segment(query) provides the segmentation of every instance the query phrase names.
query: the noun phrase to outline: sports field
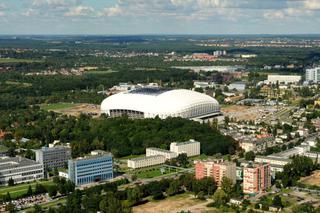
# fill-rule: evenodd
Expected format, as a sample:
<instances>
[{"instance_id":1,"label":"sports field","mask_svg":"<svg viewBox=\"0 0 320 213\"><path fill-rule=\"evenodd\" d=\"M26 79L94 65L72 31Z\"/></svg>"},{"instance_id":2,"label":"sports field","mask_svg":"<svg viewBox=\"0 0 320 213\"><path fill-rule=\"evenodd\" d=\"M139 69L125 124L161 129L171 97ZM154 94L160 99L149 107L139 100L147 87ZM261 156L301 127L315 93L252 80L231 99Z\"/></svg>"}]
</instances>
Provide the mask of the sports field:
<instances>
[{"instance_id":1,"label":"sports field","mask_svg":"<svg viewBox=\"0 0 320 213\"><path fill-rule=\"evenodd\" d=\"M44 104L40 105L41 109L48 110L60 110L74 107L80 104L68 103L55 103L53 104Z\"/></svg>"}]
</instances>

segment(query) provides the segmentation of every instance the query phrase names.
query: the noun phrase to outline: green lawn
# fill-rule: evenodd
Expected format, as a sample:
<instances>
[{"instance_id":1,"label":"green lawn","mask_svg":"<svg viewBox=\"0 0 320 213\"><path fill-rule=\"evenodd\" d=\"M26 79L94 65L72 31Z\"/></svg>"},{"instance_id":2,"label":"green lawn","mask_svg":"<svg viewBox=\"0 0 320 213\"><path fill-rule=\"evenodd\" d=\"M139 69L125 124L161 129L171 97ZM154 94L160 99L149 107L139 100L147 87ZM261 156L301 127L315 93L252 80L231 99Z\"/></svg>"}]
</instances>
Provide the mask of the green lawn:
<instances>
[{"instance_id":1,"label":"green lawn","mask_svg":"<svg viewBox=\"0 0 320 213\"><path fill-rule=\"evenodd\" d=\"M37 182L32 182L23 184L19 184L14 186L10 186L0 187L0 196L5 196L9 191L11 198L15 199L16 198L23 195L23 194L27 193L27 192L29 185L31 186L34 191L37 183L39 183L46 187L47 187L54 184L52 181L41 181Z\"/></svg>"},{"instance_id":2,"label":"green lawn","mask_svg":"<svg viewBox=\"0 0 320 213\"><path fill-rule=\"evenodd\" d=\"M8 58L0 58L0 63L41 63L45 61L42 60L26 59L22 59Z\"/></svg>"},{"instance_id":3,"label":"green lawn","mask_svg":"<svg viewBox=\"0 0 320 213\"><path fill-rule=\"evenodd\" d=\"M138 177L137 178L143 179L152 178L160 176L177 172L178 170L174 168L164 167L154 167L152 168L144 169L136 171L135 172L134 174ZM164 168L164 173L161 172L161 168Z\"/></svg>"},{"instance_id":4,"label":"green lawn","mask_svg":"<svg viewBox=\"0 0 320 213\"><path fill-rule=\"evenodd\" d=\"M29 83L25 83L16 81L6 81L5 84L9 85L20 86L25 87L29 87L33 85Z\"/></svg>"},{"instance_id":5,"label":"green lawn","mask_svg":"<svg viewBox=\"0 0 320 213\"><path fill-rule=\"evenodd\" d=\"M97 75L108 74L117 72L119 71L109 70L99 70L101 71L97 70L92 70L94 71L86 71L85 74L90 75Z\"/></svg>"},{"instance_id":6,"label":"green lawn","mask_svg":"<svg viewBox=\"0 0 320 213\"><path fill-rule=\"evenodd\" d=\"M40 107L41 109L46 110L60 110L69 108L77 106L79 104L69 103L56 103L52 104L41 104Z\"/></svg>"}]
</instances>

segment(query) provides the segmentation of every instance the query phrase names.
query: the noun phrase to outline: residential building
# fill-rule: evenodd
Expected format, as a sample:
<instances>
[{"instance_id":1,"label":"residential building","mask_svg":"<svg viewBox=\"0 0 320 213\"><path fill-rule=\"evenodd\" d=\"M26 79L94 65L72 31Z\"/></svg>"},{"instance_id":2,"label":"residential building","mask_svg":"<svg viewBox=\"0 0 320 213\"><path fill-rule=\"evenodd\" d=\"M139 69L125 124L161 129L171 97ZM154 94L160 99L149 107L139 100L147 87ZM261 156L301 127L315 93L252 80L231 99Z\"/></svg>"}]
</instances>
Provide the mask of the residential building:
<instances>
[{"instance_id":1,"label":"residential building","mask_svg":"<svg viewBox=\"0 0 320 213\"><path fill-rule=\"evenodd\" d=\"M193 156L201 155L200 154L200 142L196 141L192 139L191 139L188 141L179 143L175 142L170 144L170 151L175 153L178 155L182 153L186 153L188 157Z\"/></svg>"},{"instance_id":2,"label":"residential building","mask_svg":"<svg viewBox=\"0 0 320 213\"><path fill-rule=\"evenodd\" d=\"M314 68L306 69L306 81L310 82L317 83L320 81L320 67L316 67Z\"/></svg>"},{"instance_id":3,"label":"residential building","mask_svg":"<svg viewBox=\"0 0 320 213\"><path fill-rule=\"evenodd\" d=\"M163 156L168 160L172 159L177 157L177 153L170 151L162 149L151 147L152 148L147 148L146 151L146 155L147 157L152 156L162 155Z\"/></svg>"},{"instance_id":4,"label":"residential building","mask_svg":"<svg viewBox=\"0 0 320 213\"><path fill-rule=\"evenodd\" d=\"M226 177L230 179L235 183L236 183L236 163L227 161L214 161L210 160L208 161L196 161L195 164L195 175L196 179L201 179L205 177L212 177L217 185L218 186L220 186L223 177Z\"/></svg>"},{"instance_id":5,"label":"residential building","mask_svg":"<svg viewBox=\"0 0 320 213\"><path fill-rule=\"evenodd\" d=\"M271 177L270 164L260 163L254 163L250 162L245 168L244 166L243 179L243 190L244 194L255 195L266 191L271 185Z\"/></svg>"},{"instance_id":6,"label":"residential building","mask_svg":"<svg viewBox=\"0 0 320 213\"><path fill-rule=\"evenodd\" d=\"M136 169L146 167L163 164L165 163L166 159L163 155L154 155L152 156L144 157L129 159L127 162L128 167L131 168Z\"/></svg>"},{"instance_id":7,"label":"residential building","mask_svg":"<svg viewBox=\"0 0 320 213\"><path fill-rule=\"evenodd\" d=\"M35 151L36 155L36 161L44 165L44 170L51 169L66 167L68 163L68 161L71 157L71 149L70 147L62 146L57 146L53 147L43 147L40 149Z\"/></svg>"},{"instance_id":8,"label":"residential building","mask_svg":"<svg viewBox=\"0 0 320 213\"><path fill-rule=\"evenodd\" d=\"M69 179L77 185L77 186L99 181L111 179L113 178L113 158L111 154L103 151L93 151L90 156L83 157L75 159L70 159L68 162L68 173Z\"/></svg>"},{"instance_id":9,"label":"residential building","mask_svg":"<svg viewBox=\"0 0 320 213\"><path fill-rule=\"evenodd\" d=\"M0 185L7 185L10 178L12 178L16 184L24 182L28 182L44 178L44 171L43 164L41 164L35 161L26 158L20 157L4 157L0 158Z\"/></svg>"}]
</instances>

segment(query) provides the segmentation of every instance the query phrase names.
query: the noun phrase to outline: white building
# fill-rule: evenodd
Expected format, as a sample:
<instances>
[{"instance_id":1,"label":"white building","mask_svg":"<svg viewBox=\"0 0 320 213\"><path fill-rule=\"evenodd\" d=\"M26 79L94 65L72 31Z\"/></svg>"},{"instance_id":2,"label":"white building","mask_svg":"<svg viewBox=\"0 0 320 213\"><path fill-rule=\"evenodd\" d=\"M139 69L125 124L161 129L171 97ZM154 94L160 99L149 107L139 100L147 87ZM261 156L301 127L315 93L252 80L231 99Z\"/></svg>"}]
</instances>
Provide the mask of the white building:
<instances>
[{"instance_id":1,"label":"white building","mask_svg":"<svg viewBox=\"0 0 320 213\"><path fill-rule=\"evenodd\" d=\"M234 89L238 91L242 91L245 90L246 86L246 83L244 82L233 82L235 83L231 83L228 87L229 90L234 90Z\"/></svg>"},{"instance_id":2,"label":"white building","mask_svg":"<svg viewBox=\"0 0 320 213\"><path fill-rule=\"evenodd\" d=\"M152 148L147 148L146 151L146 155L147 157L152 156L162 155L163 156L167 159L172 159L177 157L177 153L170 151L158 148L150 147Z\"/></svg>"},{"instance_id":3,"label":"white building","mask_svg":"<svg viewBox=\"0 0 320 213\"><path fill-rule=\"evenodd\" d=\"M130 168L136 169L141 168L152 166L156 165L163 164L165 163L166 159L164 156L160 155L154 155L156 156L151 156L138 158L130 159L127 162L127 166Z\"/></svg>"},{"instance_id":4,"label":"white building","mask_svg":"<svg viewBox=\"0 0 320 213\"><path fill-rule=\"evenodd\" d=\"M306 69L306 81L310 82L317 83L320 81L320 67L316 67L314 68Z\"/></svg>"},{"instance_id":5,"label":"white building","mask_svg":"<svg viewBox=\"0 0 320 213\"><path fill-rule=\"evenodd\" d=\"M297 75L268 75L268 80L267 78L266 83L271 84L276 84L278 82L280 84L298 83L301 81L301 76Z\"/></svg>"},{"instance_id":6,"label":"white building","mask_svg":"<svg viewBox=\"0 0 320 213\"><path fill-rule=\"evenodd\" d=\"M170 144L170 151L176 153L178 155L182 153L186 153L188 157L193 156L201 155L200 154L200 142L196 141L192 139L191 139L188 141L180 143L176 143L176 142Z\"/></svg>"},{"instance_id":7,"label":"white building","mask_svg":"<svg viewBox=\"0 0 320 213\"><path fill-rule=\"evenodd\" d=\"M125 115L131 118L153 118L157 116L162 119L169 117L180 117L190 119L194 119L207 120L221 115L219 103L213 98L207 95L194 91L183 89L175 89L175 90L159 88L140 88L142 89L137 89L112 95L106 98L101 105L101 112L106 114L111 117L119 117Z\"/></svg>"},{"instance_id":8,"label":"white building","mask_svg":"<svg viewBox=\"0 0 320 213\"><path fill-rule=\"evenodd\" d=\"M20 157L3 157L1 158L0 159L0 185L7 185L10 178L12 178L13 179L15 184L24 182L28 182L36 180L43 179L44 177L44 171L43 164L38 163L35 161L26 158Z\"/></svg>"}]
</instances>

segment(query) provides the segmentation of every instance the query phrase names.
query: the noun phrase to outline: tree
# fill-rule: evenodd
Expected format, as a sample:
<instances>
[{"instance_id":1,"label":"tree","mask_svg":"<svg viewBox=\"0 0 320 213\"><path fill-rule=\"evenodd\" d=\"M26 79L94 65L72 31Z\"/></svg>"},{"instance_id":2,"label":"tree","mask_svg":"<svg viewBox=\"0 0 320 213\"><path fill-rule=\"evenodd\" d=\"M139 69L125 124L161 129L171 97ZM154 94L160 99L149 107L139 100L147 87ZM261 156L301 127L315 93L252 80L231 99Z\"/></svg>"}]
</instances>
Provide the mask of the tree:
<instances>
[{"instance_id":1,"label":"tree","mask_svg":"<svg viewBox=\"0 0 320 213\"><path fill-rule=\"evenodd\" d=\"M234 190L234 185L232 179L229 178L225 176L222 178L221 185L221 189L226 193L229 198L230 198L231 195Z\"/></svg>"},{"instance_id":2,"label":"tree","mask_svg":"<svg viewBox=\"0 0 320 213\"><path fill-rule=\"evenodd\" d=\"M180 153L176 159L178 164L183 167L186 168L189 163L188 160L187 154L183 153L181 155Z\"/></svg>"},{"instance_id":3,"label":"tree","mask_svg":"<svg viewBox=\"0 0 320 213\"><path fill-rule=\"evenodd\" d=\"M169 188L167 190L167 194L170 196L172 196L179 193L181 190L181 189L180 185L178 181L174 181L170 182Z\"/></svg>"},{"instance_id":4,"label":"tree","mask_svg":"<svg viewBox=\"0 0 320 213\"><path fill-rule=\"evenodd\" d=\"M58 190L56 185L53 185L48 187L48 192L50 197L54 197L58 194L57 193Z\"/></svg>"},{"instance_id":5,"label":"tree","mask_svg":"<svg viewBox=\"0 0 320 213\"><path fill-rule=\"evenodd\" d=\"M274 197L272 201L272 205L278 207L279 208L283 208L283 206L281 198L279 195L278 195L274 196Z\"/></svg>"},{"instance_id":6,"label":"tree","mask_svg":"<svg viewBox=\"0 0 320 213\"><path fill-rule=\"evenodd\" d=\"M133 205L137 203L140 202L140 201L142 197L142 193L140 187L135 187L135 188L128 190L127 193L128 199L132 206Z\"/></svg>"},{"instance_id":7,"label":"tree","mask_svg":"<svg viewBox=\"0 0 320 213\"><path fill-rule=\"evenodd\" d=\"M35 187L35 194L41 194L46 192L46 191L45 187L41 184L39 184L37 183Z\"/></svg>"},{"instance_id":8,"label":"tree","mask_svg":"<svg viewBox=\"0 0 320 213\"><path fill-rule=\"evenodd\" d=\"M292 209L293 213L316 213L316 211L314 207L313 208L312 204L307 203L303 203L303 204L295 206Z\"/></svg>"},{"instance_id":9,"label":"tree","mask_svg":"<svg viewBox=\"0 0 320 213\"><path fill-rule=\"evenodd\" d=\"M33 194L32 187L29 185L28 187L27 196L31 196Z\"/></svg>"},{"instance_id":10,"label":"tree","mask_svg":"<svg viewBox=\"0 0 320 213\"><path fill-rule=\"evenodd\" d=\"M40 205L36 204L32 207L34 208L33 213L42 213L42 207Z\"/></svg>"},{"instance_id":11,"label":"tree","mask_svg":"<svg viewBox=\"0 0 320 213\"><path fill-rule=\"evenodd\" d=\"M108 212L117 213L121 213L123 212L123 208L119 200L117 199L116 198L113 192L107 192L105 197L100 201L99 206L100 210L104 212L105 213L110 213Z\"/></svg>"},{"instance_id":12,"label":"tree","mask_svg":"<svg viewBox=\"0 0 320 213\"><path fill-rule=\"evenodd\" d=\"M225 205L228 201L228 197L226 193L221 189L220 189L216 190L216 191L213 196L213 199L215 203L215 205L219 207L220 206L221 206Z\"/></svg>"},{"instance_id":13,"label":"tree","mask_svg":"<svg viewBox=\"0 0 320 213\"><path fill-rule=\"evenodd\" d=\"M250 152L246 152L245 155L245 160L250 161L254 161L255 157L255 155L253 151L248 151Z\"/></svg>"},{"instance_id":14,"label":"tree","mask_svg":"<svg viewBox=\"0 0 320 213\"><path fill-rule=\"evenodd\" d=\"M8 185L10 186L14 186L14 180L10 177L8 181Z\"/></svg>"}]
</instances>

